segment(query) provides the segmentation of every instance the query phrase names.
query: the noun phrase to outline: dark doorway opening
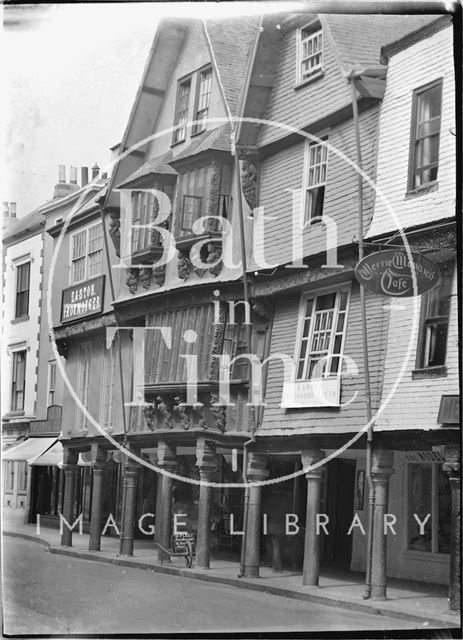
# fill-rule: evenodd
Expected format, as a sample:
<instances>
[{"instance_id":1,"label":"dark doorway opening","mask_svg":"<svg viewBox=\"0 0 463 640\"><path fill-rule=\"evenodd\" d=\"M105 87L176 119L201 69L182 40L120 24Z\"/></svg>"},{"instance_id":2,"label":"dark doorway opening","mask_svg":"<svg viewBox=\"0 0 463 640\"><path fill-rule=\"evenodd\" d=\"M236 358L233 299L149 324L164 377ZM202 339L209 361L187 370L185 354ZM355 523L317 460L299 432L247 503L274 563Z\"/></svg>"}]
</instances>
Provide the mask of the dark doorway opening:
<instances>
[{"instance_id":1,"label":"dark doorway opening","mask_svg":"<svg viewBox=\"0 0 463 640\"><path fill-rule=\"evenodd\" d=\"M330 535L324 536L323 563L331 567L346 570L350 570L352 550L352 535L347 535L354 513L355 477L356 464L355 460L341 459L334 459L328 463L327 472L326 511L330 521L327 527Z\"/></svg>"}]
</instances>

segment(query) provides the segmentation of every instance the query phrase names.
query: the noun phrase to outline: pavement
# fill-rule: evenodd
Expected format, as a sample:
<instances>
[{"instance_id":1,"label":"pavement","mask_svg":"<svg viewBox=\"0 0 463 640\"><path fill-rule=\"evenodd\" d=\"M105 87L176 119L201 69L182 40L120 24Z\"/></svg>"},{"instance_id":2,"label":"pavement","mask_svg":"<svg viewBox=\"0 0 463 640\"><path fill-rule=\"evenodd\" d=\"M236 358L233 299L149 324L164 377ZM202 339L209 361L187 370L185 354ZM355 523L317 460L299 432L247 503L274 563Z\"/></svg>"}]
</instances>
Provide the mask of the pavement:
<instances>
[{"instance_id":1,"label":"pavement","mask_svg":"<svg viewBox=\"0 0 463 640\"><path fill-rule=\"evenodd\" d=\"M394 579L388 579L387 601L363 600L364 580L363 574L348 572L329 572L322 569L319 586L303 586L300 572L283 571L274 573L270 567L261 566L259 578L238 578L239 564L235 557L224 554L212 556L210 570L196 567L186 568L184 558L172 558L171 562L160 565L157 552L150 540L135 540L133 556L119 556L119 539L114 536L102 536L101 551L88 551L88 534L80 535L74 531L72 547L61 547L59 530L42 526L39 533L35 525L3 522L3 535L22 537L45 545L51 553L76 557L89 560L153 571L193 579L230 585L238 588L259 591L339 608L420 623L423 628L428 626L452 629L461 627L461 616L448 610L447 590L446 586L411 582Z\"/></svg>"}]
</instances>

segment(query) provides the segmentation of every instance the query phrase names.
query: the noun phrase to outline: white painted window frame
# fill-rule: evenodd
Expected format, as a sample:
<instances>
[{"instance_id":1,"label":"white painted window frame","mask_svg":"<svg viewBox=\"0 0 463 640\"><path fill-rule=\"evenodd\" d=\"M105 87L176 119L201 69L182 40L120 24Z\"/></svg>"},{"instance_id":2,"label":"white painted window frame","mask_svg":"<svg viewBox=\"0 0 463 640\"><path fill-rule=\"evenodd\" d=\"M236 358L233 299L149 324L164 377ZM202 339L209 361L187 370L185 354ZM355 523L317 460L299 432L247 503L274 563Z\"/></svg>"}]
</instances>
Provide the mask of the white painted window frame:
<instances>
[{"instance_id":1,"label":"white painted window frame","mask_svg":"<svg viewBox=\"0 0 463 640\"><path fill-rule=\"evenodd\" d=\"M327 182L328 182L329 160L329 150L328 145L323 145L323 142L329 142L329 136L328 132L323 132L323 134L317 136L321 141L321 142L309 140L305 140L304 155L303 191L302 199L303 215L304 224L311 222L307 217L307 207L308 191L313 190L321 186L325 186L324 203L324 210L325 205ZM309 163L310 157L310 147L319 146L324 147L326 151L325 167L325 182L309 185L309 171L310 167ZM322 217L323 215L323 209L322 211Z\"/></svg>"},{"instance_id":2,"label":"white painted window frame","mask_svg":"<svg viewBox=\"0 0 463 640\"><path fill-rule=\"evenodd\" d=\"M89 230L100 225L102 229L102 235L104 232L101 220L99 220L79 228L70 234L69 259L70 268L69 279L69 284L72 285L83 282L89 279L88 270L88 260L89 256L88 245ZM73 278L73 247L74 237L83 232L85 232L85 261L84 276L82 279L74 281ZM100 273L91 275L91 278L96 277L101 274L103 270L104 255L104 251L103 240L101 249L102 257Z\"/></svg>"},{"instance_id":3,"label":"white painted window frame","mask_svg":"<svg viewBox=\"0 0 463 640\"><path fill-rule=\"evenodd\" d=\"M322 26L318 20L314 20L300 27L296 31L296 86L305 84L319 77L323 74L324 48L325 34ZM314 38L317 36L321 35L322 40L321 55L321 62L310 76L303 78L302 68L302 64L305 59L303 56L303 44L302 33L306 28L311 30L310 36L307 40Z\"/></svg>"},{"instance_id":4,"label":"white painted window frame","mask_svg":"<svg viewBox=\"0 0 463 640\"><path fill-rule=\"evenodd\" d=\"M339 355L343 356L345 345L348 319L350 310L351 292L351 282L346 282L337 286L336 289L329 287L305 292L301 294L298 313L298 321L294 353L295 373L294 382L312 379L305 376L307 370L309 350L306 352L303 375L301 378L297 378L305 317L306 302L310 299L315 299L325 294L336 293L335 310L335 317L333 320L333 328L331 331L330 344L327 356L332 356L336 333L335 329L338 317L340 298L340 293L347 292L347 297L345 315L341 345ZM342 358L337 374L323 376L327 378L341 377L342 363ZM313 335L313 320L312 318L309 334L308 344L310 345Z\"/></svg>"}]
</instances>

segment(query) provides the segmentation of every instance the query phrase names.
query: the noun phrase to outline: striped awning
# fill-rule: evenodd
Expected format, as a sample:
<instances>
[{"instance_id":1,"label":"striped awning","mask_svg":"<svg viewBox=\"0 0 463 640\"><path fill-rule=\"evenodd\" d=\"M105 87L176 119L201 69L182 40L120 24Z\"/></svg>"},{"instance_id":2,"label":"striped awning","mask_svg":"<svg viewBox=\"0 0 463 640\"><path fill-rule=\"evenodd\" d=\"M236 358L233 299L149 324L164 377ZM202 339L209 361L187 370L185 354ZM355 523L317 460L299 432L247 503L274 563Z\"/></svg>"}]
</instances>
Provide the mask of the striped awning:
<instances>
[{"instance_id":1,"label":"striped awning","mask_svg":"<svg viewBox=\"0 0 463 640\"><path fill-rule=\"evenodd\" d=\"M15 461L26 461L31 464L57 442L57 437L31 437L8 449L2 453L2 457L4 460Z\"/></svg>"}]
</instances>

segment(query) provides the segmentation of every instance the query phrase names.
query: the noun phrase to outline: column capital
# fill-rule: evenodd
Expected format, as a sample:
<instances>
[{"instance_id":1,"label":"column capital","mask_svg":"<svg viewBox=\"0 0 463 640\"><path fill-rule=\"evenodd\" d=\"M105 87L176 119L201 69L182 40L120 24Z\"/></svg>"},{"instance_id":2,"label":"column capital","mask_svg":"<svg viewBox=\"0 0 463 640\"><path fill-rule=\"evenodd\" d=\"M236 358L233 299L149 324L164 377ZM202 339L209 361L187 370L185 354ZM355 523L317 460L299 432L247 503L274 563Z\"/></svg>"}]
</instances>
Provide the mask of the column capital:
<instances>
[{"instance_id":1,"label":"column capital","mask_svg":"<svg viewBox=\"0 0 463 640\"><path fill-rule=\"evenodd\" d=\"M247 476L249 480L259 481L264 480L268 477L269 473L267 469L267 456L260 454L254 453L250 453L248 457L247 472Z\"/></svg>"},{"instance_id":2,"label":"column capital","mask_svg":"<svg viewBox=\"0 0 463 640\"><path fill-rule=\"evenodd\" d=\"M157 448L157 463L159 467L167 469L173 469L177 466L176 453L176 447L169 444L163 441L159 441Z\"/></svg>"},{"instance_id":3,"label":"column capital","mask_svg":"<svg viewBox=\"0 0 463 640\"><path fill-rule=\"evenodd\" d=\"M212 472L217 467L216 444L203 438L197 440L196 453L196 464L200 470L200 472Z\"/></svg>"},{"instance_id":4,"label":"column capital","mask_svg":"<svg viewBox=\"0 0 463 640\"><path fill-rule=\"evenodd\" d=\"M449 476L449 480L455 480L459 481L461 476L460 448L456 443L451 445L446 445L444 449L444 456L445 460L442 466L443 471Z\"/></svg>"},{"instance_id":5,"label":"column capital","mask_svg":"<svg viewBox=\"0 0 463 640\"><path fill-rule=\"evenodd\" d=\"M387 480L394 472L393 463L393 450L378 448L373 450L372 471L373 481Z\"/></svg>"},{"instance_id":6,"label":"column capital","mask_svg":"<svg viewBox=\"0 0 463 640\"><path fill-rule=\"evenodd\" d=\"M93 466L97 465L101 465L105 464L107 459L107 455L106 451L100 446L96 444L92 444L90 454L91 452L91 461Z\"/></svg>"},{"instance_id":7,"label":"column capital","mask_svg":"<svg viewBox=\"0 0 463 640\"><path fill-rule=\"evenodd\" d=\"M318 463L325 458L325 452L320 449L306 449L301 451L301 460L304 470L308 469L308 471L306 471L305 475L307 479L320 479L320 481L323 476L325 471L325 466L321 465L314 469L310 469L308 468L317 463Z\"/></svg>"},{"instance_id":8,"label":"column capital","mask_svg":"<svg viewBox=\"0 0 463 640\"><path fill-rule=\"evenodd\" d=\"M63 446L63 468L66 469L66 467L74 467L77 465L79 454L79 452L75 450L65 446Z\"/></svg>"}]
</instances>

